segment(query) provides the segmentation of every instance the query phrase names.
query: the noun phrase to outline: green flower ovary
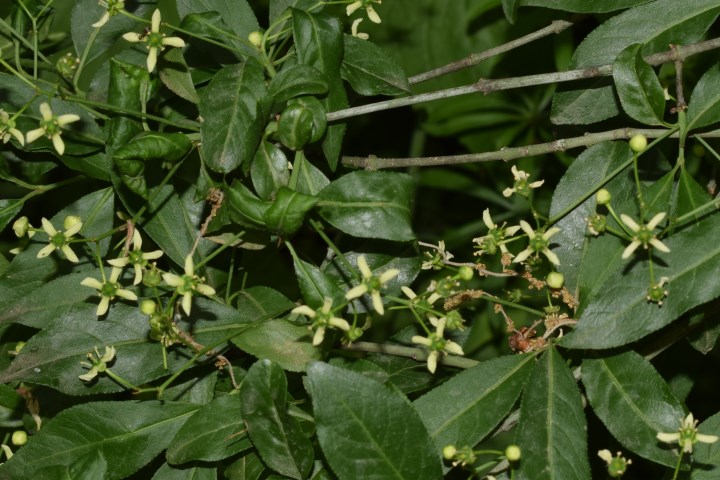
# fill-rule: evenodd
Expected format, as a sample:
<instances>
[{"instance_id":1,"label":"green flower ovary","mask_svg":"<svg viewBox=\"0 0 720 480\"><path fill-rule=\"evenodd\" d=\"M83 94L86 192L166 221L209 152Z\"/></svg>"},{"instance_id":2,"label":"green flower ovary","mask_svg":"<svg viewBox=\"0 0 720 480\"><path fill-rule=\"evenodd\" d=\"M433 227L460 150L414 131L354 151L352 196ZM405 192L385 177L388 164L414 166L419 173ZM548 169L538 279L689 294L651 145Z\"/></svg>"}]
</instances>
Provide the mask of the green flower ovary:
<instances>
[{"instance_id":1,"label":"green flower ovary","mask_svg":"<svg viewBox=\"0 0 720 480\"><path fill-rule=\"evenodd\" d=\"M107 281L102 284L100 291L101 296L106 297L113 299L117 294L119 287L117 283Z\"/></svg>"},{"instance_id":2,"label":"green flower ovary","mask_svg":"<svg viewBox=\"0 0 720 480\"><path fill-rule=\"evenodd\" d=\"M63 246L67 244L67 238L63 232L57 232L57 233L53 235L50 239L50 243L59 249L63 247Z\"/></svg>"},{"instance_id":3,"label":"green flower ovary","mask_svg":"<svg viewBox=\"0 0 720 480\"><path fill-rule=\"evenodd\" d=\"M439 336L435 333L432 333L427 337L431 344L427 347L432 351L442 352L445 348L447 340L441 336Z\"/></svg>"},{"instance_id":4,"label":"green flower ovary","mask_svg":"<svg viewBox=\"0 0 720 480\"><path fill-rule=\"evenodd\" d=\"M128 253L128 259L130 264L137 264L143 267L147 266L148 262L143 256L143 252L139 250L133 250Z\"/></svg>"},{"instance_id":5,"label":"green flower ovary","mask_svg":"<svg viewBox=\"0 0 720 480\"><path fill-rule=\"evenodd\" d=\"M185 275L181 276L182 283L176 287L177 294L183 295L190 292L194 291L198 283L197 279L193 276Z\"/></svg>"},{"instance_id":6,"label":"green flower ovary","mask_svg":"<svg viewBox=\"0 0 720 480\"><path fill-rule=\"evenodd\" d=\"M163 35L157 32L149 32L145 38L145 41L149 49L150 48L157 48L162 49L163 47L162 38L163 40Z\"/></svg>"},{"instance_id":7,"label":"green flower ovary","mask_svg":"<svg viewBox=\"0 0 720 480\"><path fill-rule=\"evenodd\" d=\"M543 232L536 232L533 238L529 242L529 248L535 252L541 252L546 249L549 245L549 241L543 237Z\"/></svg>"},{"instance_id":8,"label":"green flower ovary","mask_svg":"<svg viewBox=\"0 0 720 480\"><path fill-rule=\"evenodd\" d=\"M639 230L634 234L634 238L641 242L643 246L647 247L648 243L655 237L652 231L648 229L646 225L641 225Z\"/></svg>"},{"instance_id":9,"label":"green flower ovary","mask_svg":"<svg viewBox=\"0 0 720 480\"><path fill-rule=\"evenodd\" d=\"M52 138L52 136L61 132L61 127L60 127L56 118L52 117L51 119L47 120L43 120L40 122L40 126L45 132L48 138Z\"/></svg>"}]
</instances>

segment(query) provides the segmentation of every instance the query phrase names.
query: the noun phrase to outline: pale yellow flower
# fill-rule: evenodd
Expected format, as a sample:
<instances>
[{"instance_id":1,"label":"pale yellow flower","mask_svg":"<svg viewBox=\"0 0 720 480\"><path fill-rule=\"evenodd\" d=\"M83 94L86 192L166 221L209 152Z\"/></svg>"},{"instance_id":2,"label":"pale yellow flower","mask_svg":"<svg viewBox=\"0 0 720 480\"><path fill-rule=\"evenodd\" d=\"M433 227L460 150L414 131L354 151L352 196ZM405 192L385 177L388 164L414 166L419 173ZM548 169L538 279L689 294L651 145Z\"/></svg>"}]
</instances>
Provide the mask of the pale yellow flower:
<instances>
[{"instance_id":1,"label":"pale yellow flower","mask_svg":"<svg viewBox=\"0 0 720 480\"><path fill-rule=\"evenodd\" d=\"M557 265L561 264L556 254L549 249L549 238L560 231L558 227L553 227L544 232L540 231L534 231L530 225L525 221L521 219L520 224L520 228L526 233L529 238L529 242L528 247L517 255L512 262L519 263L525 261L530 255L534 254L543 253L551 263Z\"/></svg>"},{"instance_id":2,"label":"pale yellow flower","mask_svg":"<svg viewBox=\"0 0 720 480\"><path fill-rule=\"evenodd\" d=\"M528 182L529 178L529 174L519 169L514 165L510 168L514 178L514 184L512 188L506 188L503 192L503 196L509 197L515 193L525 196L529 195L531 189L537 188L543 185L544 180L541 180L533 182Z\"/></svg>"},{"instance_id":3,"label":"pale yellow flower","mask_svg":"<svg viewBox=\"0 0 720 480\"><path fill-rule=\"evenodd\" d=\"M372 3L381 4L381 0L358 0L349 4L346 8L346 12L347 16L351 15L360 8L364 8L368 17L373 23L380 24L381 22L381 18L373 8Z\"/></svg>"},{"instance_id":4,"label":"pale yellow flower","mask_svg":"<svg viewBox=\"0 0 720 480\"><path fill-rule=\"evenodd\" d=\"M122 288L118 281L123 269L117 267L113 267L109 279L100 281L92 277L87 277L81 281L81 285L96 289L101 297L101 300L96 311L96 316L102 316L108 311L110 302L116 297L120 297L127 300L136 301L138 297L133 292Z\"/></svg>"},{"instance_id":5,"label":"pale yellow flower","mask_svg":"<svg viewBox=\"0 0 720 480\"><path fill-rule=\"evenodd\" d=\"M51 140L55 149L59 155L63 155L65 150L65 146L61 136L63 126L80 120L79 116L75 114L67 114L56 116L55 117L49 104L44 102L39 106L42 118L39 128L27 132L25 141L29 144L44 136Z\"/></svg>"},{"instance_id":6,"label":"pale yellow flower","mask_svg":"<svg viewBox=\"0 0 720 480\"><path fill-rule=\"evenodd\" d=\"M116 267L126 267L129 263L133 265L135 272L134 285L138 285L142 280L142 276L144 268L147 267L149 260L154 260L160 258L163 254L163 250L157 250L149 252L142 252L142 239L138 230L134 229L132 239L133 249L128 252L127 256L109 260L108 263Z\"/></svg>"},{"instance_id":7,"label":"pale yellow flower","mask_svg":"<svg viewBox=\"0 0 720 480\"><path fill-rule=\"evenodd\" d=\"M438 358L441 353L445 353L457 355L463 355L464 353L460 345L444 337L445 322L448 320L444 317L438 319L431 316L430 321L436 328L435 332L430 333L427 337L416 335L411 338L411 342L427 347L430 351L427 360L427 368L433 374L436 370Z\"/></svg>"},{"instance_id":8,"label":"pale yellow flower","mask_svg":"<svg viewBox=\"0 0 720 480\"><path fill-rule=\"evenodd\" d=\"M98 374L107 371L107 363L111 362L115 357L116 349L111 346L106 346L104 354L101 356L96 346L94 350L97 356L97 359L92 353L88 353L87 356L91 363L81 362L83 366L90 368L88 372L82 375L79 375L79 378L84 381L89 381L95 378Z\"/></svg>"},{"instance_id":9,"label":"pale yellow flower","mask_svg":"<svg viewBox=\"0 0 720 480\"><path fill-rule=\"evenodd\" d=\"M15 121L10 118L9 114L2 109L0 109L0 137L5 145L11 138L15 138L21 145L25 145L25 140L22 133L15 126Z\"/></svg>"},{"instance_id":10,"label":"pale yellow flower","mask_svg":"<svg viewBox=\"0 0 720 480\"><path fill-rule=\"evenodd\" d=\"M41 249L37 254L37 258L44 258L57 249L61 250L69 261L75 263L80 262L77 256L69 245L69 241L73 235L77 234L82 229L82 221L73 222L64 232L58 232L49 220L42 218L41 221L43 229L49 237L49 244Z\"/></svg>"},{"instance_id":11,"label":"pale yellow flower","mask_svg":"<svg viewBox=\"0 0 720 480\"><path fill-rule=\"evenodd\" d=\"M632 241L624 250L622 256L623 260L629 258L640 244L646 249L651 245L658 250L666 253L671 250L657 238L653 231L666 216L665 212L657 213L646 225L638 225L632 218L625 214L620 215L622 222L633 232Z\"/></svg>"},{"instance_id":12,"label":"pale yellow flower","mask_svg":"<svg viewBox=\"0 0 720 480\"><path fill-rule=\"evenodd\" d=\"M299 306L293 309L292 313L304 315L313 320L312 324L310 328L314 330L313 345L320 345L324 339L326 328L333 328L348 332L351 328L348 322L342 318L334 316L332 312L332 299L325 297L323 305L320 309L315 310L306 305Z\"/></svg>"},{"instance_id":13,"label":"pale yellow flower","mask_svg":"<svg viewBox=\"0 0 720 480\"><path fill-rule=\"evenodd\" d=\"M344 297L348 300L352 300L361 296L369 292L371 296L373 307L378 314L383 315L384 309L380 292L382 287L401 272L397 269L389 269L385 271L379 276L374 276L368 265L364 254L357 257L357 265L362 275L362 283L350 289Z\"/></svg>"},{"instance_id":14,"label":"pale yellow flower","mask_svg":"<svg viewBox=\"0 0 720 480\"><path fill-rule=\"evenodd\" d=\"M213 288L203 283L204 279L198 276L194 272L194 264L191 254L185 258L184 269L184 275L180 276L170 273L166 273L162 274L163 281L169 285L176 288L176 292L183 297L181 305L186 314L189 316L191 311L192 299L193 293L196 292L206 296L212 296L216 293Z\"/></svg>"},{"instance_id":15,"label":"pale yellow flower","mask_svg":"<svg viewBox=\"0 0 720 480\"><path fill-rule=\"evenodd\" d=\"M689 413L682 421L680 428L676 432L668 433L659 432L656 436L657 440L667 443L673 443L677 442L681 448L683 453L692 453L694 444L698 442L711 444L718 440L718 436L699 433L697 427L698 421L694 419L693 414Z\"/></svg>"},{"instance_id":16,"label":"pale yellow flower","mask_svg":"<svg viewBox=\"0 0 720 480\"><path fill-rule=\"evenodd\" d=\"M130 42L136 43L140 42L145 43L149 51L147 61L147 67L149 72L153 72L156 66L158 53L163 51L166 46L176 47L181 48L185 46L184 39L177 37L168 37L159 32L161 21L161 14L159 9L155 9L151 19L151 27L150 32L144 33L138 33L132 32L126 33L121 37Z\"/></svg>"}]
</instances>

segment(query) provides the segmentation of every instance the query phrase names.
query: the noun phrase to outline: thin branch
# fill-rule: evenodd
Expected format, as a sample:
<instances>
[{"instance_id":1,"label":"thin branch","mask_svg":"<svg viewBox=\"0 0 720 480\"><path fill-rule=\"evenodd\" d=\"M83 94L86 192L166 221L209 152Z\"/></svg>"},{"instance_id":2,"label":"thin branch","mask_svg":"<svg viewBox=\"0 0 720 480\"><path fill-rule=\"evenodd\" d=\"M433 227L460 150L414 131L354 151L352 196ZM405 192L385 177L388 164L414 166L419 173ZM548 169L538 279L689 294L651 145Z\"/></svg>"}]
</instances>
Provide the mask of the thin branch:
<instances>
[{"instance_id":1,"label":"thin branch","mask_svg":"<svg viewBox=\"0 0 720 480\"><path fill-rule=\"evenodd\" d=\"M523 87L563 82L600 77L612 74L612 64L607 64L583 69L502 79L481 79L474 84L379 102L361 106L349 108L328 113L327 118L328 122L337 121L356 116L456 96L480 92L484 94ZM671 62L681 61L693 55L710 50L720 48L720 37L707 41L685 46L675 46L670 50L645 57L647 63L654 66Z\"/></svg>"},{"instance_id":2,"label":"thin branch","mask_svg":"<svg viewBox=\"0 0 720 480\"><path fill-rule=\"evenodd\" d=\"M427 166L448 165L494 161L502 160L506 162L514 159L563 151L574 148L592 145L604 141L628 139L637 134L642 134L649 138L657 138L667 133L667 129L645 129L623 128L603 132L591 133L582 136L556 140L556 141L520 147L504 148L498 151L459 155L405 158L380 158L375 156L361 157L344 156L341 161L344 165L371 170L417 166L423 167ZM720 138L720 129L697 135L706 138ZM675 133L670 138L677 138L679 134Z\"/></svg>"},{"instance_id":3,"label":"thin branch","mask_svg":"<svg viewBox=\"0 0 720 480\"><path fill-rule=\"evenodd\" d=\"M416 348L393 344L384 344L368 342L354 342L350 344L342 345L342 349L348 350L387 354L401 356L411 358L420 362L426 361L428 356L427 350L420 348ZM438 359L439 364L467 369L476 366L479 362L476 360L460 356L450 355L441 355Z\"/></svg>"},{"instance_id":4,"label":"thin branch","mask_svg":"<svg viewBox=\"0 0 720 480\"><path fill-rule=\"evenodd\" d=\"M552 34L557 34L570 27L573 23L562 20L555 20L549 26L519 38L496 47L494 47L480 53L472 54L463 59L414 76L409 78L408 81L411 85L419 83L447 74L451 73L474 66L489 58L502 54L529 43Z\"/></svg>"}]
</instances>

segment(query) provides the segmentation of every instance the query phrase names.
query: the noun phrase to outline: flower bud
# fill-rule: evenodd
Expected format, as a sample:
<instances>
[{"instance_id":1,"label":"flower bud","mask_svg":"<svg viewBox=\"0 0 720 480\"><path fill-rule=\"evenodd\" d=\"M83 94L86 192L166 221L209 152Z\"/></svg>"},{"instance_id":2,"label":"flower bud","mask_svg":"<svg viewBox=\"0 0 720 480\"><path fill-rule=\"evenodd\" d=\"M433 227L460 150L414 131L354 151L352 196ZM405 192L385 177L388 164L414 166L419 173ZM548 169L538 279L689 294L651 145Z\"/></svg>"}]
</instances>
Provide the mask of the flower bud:
<instances>
[{"instance_id":1,"label":"flower bud","mask_svg":"<svg viewBox=\"0 0 720 480\"><path fill-rule=\"evenodd\" d=\"M474 273L472 268L468 266L463 266L459 268L458 274L460 279L466 281L468 281L472 279Z\"/></svg>"},{"instance_id":2,"label":"flower bud","mask_svg":"<svg viewBox=\"0 0 720 480\"><path fill-rule=\"evenodd\" d=\"M27 233L30 226L29 222L28 217L24 216L17 219L13 224L13 229L17 237L20 238L24 237Z\"/></svg>"},{"instance_id":3,"label":"flower bud","mask_svg":"<svg viewBox=\"0 0 720 480\"><path fill-rule=\"evenodd\" d=\"M518 461L521 457L521 450L519 446L515 445L511 445L506 448L505 452L505 456L510 462L514 462Z\"/></svg>"},{"instance_id":4,"label":"flower bud","mask_svg":"<svg viewBox=\"0 0 720 480\"><path fill-rule=\"evenodd\" d=\"M140 304L140 308L141 312L145 315L154 315L157 309L157 305L153 300L145 299L147 300L143 300Z\"/></svg>"},{"instance_id":5,"label":"flower bud","mask_svg":"<svg viewBox=\"0 0 720 480\"><path fill-rule=\"evenodd\" d=\"M555 289L559 289L563 287L564 283L564 275L559 272L552 272L547 275L546 280L547 285L551 288Z\"/></svg>"},{"instance_id":6,"label":"flower bud","mask_svg":"<svg viewBox=\"0 0 720 480\"><path fill-rule=\"evenodd\" d=\"M81 219L79 216L73 215L69 215L64 218L64 222L63 225L65 230L67 230L79 223L81 223Z\"/></svg>"},{"instance_id":7,"label":"flower bud","mask_svg":"<svg viewBox=\"0 0 720 480\"><path fill-rule=\"evenodd\" d=\"M263 36L261 32L257 31L254 31L249 34L248 39L249 42L256 47L260 47L262 43Z\"/></svg>"},{"instance_id":8,"label":"flower bud","mask_svg":"<svg viewBox=\"0 0 720 480\"><path fill-rule=\"evenodd\" d=\"M610 203L612 196L611 194L608 190L604 189L600 189L596 194L596 200L599 205L606 205Z\"/></svg>"},{"instance_id":9,"label":"flower bud","mask_svg":"<svg viewBox=\"0 0 720 480\"><path fill-rule=\"evenodd\" d=\"M453 445L448 445L443 448L442 452L443 456L446 460L452 460L455 456L457 452L457 448Z\"/></svg>"},{"instance_id":10,"label":"flower bud","mask_svg":"<svg viewBox=\"0 0 720 480\"><path fill-rule=\"evenodd\" d=\"M647 139L644 135L638 134L634 136L629 140L629 145L632 150L637 153L641 152L645 150L647 146Z\"/></svg>"},{"instance_id":11,"label":"flower bud","mask_svg":"<svg viewBox=\"0 0 720 480\"><path fill-rule=\"evenodd\" d=\"M17 430L13 432L11 439L11 443L16 446L22 446L26 444L28 439L28 437L27 432L26 432L22 430Z\"/></svg>"}]
</instances>

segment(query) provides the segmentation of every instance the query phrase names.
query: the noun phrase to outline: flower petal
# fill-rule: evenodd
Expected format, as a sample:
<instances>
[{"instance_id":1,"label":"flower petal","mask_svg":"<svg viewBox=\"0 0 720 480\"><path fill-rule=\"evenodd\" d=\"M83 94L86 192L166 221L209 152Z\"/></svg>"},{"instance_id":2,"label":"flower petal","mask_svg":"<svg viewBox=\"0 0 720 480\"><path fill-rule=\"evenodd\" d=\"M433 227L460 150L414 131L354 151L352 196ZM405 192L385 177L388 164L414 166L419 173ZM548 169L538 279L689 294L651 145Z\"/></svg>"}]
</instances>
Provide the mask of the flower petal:
<instances>
[{"instance_id":1,"label":"flower petal","mask_svg":"<svg viewBox=\"0 0 720 480\"><path fill-rule=\"evenodd\" d=\"M384 315L384 308L380 294L378 291L373 291L372 293L371 291L371 296L373 307L378 314L383 315Z\"/></svg>"},{"instance_id":2,"label":"flower petal","mask_svg":"<svg viewBox=\"0 0 720 480\"><path fill-rule=\"evenodd\" d=\"M186 315L190 316L191 309L192 303L192 295L190 292L186 292L183 296L182 303L182 307L186 314Z\"/></svg>"},{"instance_id":3,"label":"flower petal","mask_svg":"<svg viewBox=\"0 0 720 480\"><path fill-rule=\"evenodd\" d=\"M558 256L553 252L547 248L543 248L542 253L547 257L549 261L555 265L560 265L560 262Z\"/></svg>"},{"instance_id":4,"label":"flower petal","mask_svg":"<svg viewBox=\"0 0 720 480\"><path fill-rule=\"evenodd\" d=\"M27 132L26 135L26 143L31 143L44 136L46 131L42 128L38 128Z\"/></svg>"},{"instance_id":5,"label":"flower petal","mask_svg":"<svg viewBox=\"0 0 720 480\"><path fill-rule=\"evenodd\" d=\"M129 32L122 35L123 36L121 37L127 41L134 43L142 42L143 38L141 34L133 32Z\"/></svg>"},{"instance_id":6,"label":"flower petal","mask_svg":"<svg viewBox=\"0 0 720 480\"><path fill-rule=\"evenodd\" d=\"M78 115L74 114L64 114L57 117L57 122L59 126L63 126L68 124L71 123L79 121L82 118Z\"/></svg>"},{"instance_id":7,"label":"flower petal","mask_svg":"<svg viewBox=\"0 0 720 480\"><path fill-rule=\"evenodd\" d=\"M170 286L175 287L176 287L180 286L184 284L184 282L182 278L174 274L170 273L163 273L162 276L164 282Z\"/></svg>"},{"instance_id":8,"label":"flower petal","mask_svg":"<svg viewBox=\"0 0 720 480\"><path fill-rule=\"evenodd\" d=\"M384 284L399 275L400 271L397 269L388 269L380 275L379 280L381 284Z\"/></svg>"},{"instance_id":9,"label":"flower petal","mask_svg":"<svg viewBox=\"0 0 720 480\"><path fill-rule=\"evenodd\" d=\"M112 266L121 268L127 266L129 262L129 258L127 257L119 257L121 258L111 259L106 262Z\"/></svg>"},{"instance_id":10,"label":"flower petal","mask_svg":"<svg viewBox=\"0 0 720 480\"><path fill-rule=\"evenodd\" d=\"M50 221L43 217L41 220L41 223L44 231L51 237L57 234L57 230L54 227Z\"/></svg>"},{"instance_id":11,"label":"flower petal","mask_svg":"<svg viewBox=\"0 0 720 480\"><path fill-rule=\"evenodd\" d=\"M51 254L56 248L54 244L48 244L48 245L42 248L37 254L36 258L44 258Z\"/></svg>"},{"instance_id":12,"label":"flower petal","mask_svg":"<svg viewBox=\"0 0 720 480\"><path fill-rule=\"evenodd\" d=\"M155 10L152 15L151 20L151 31L155 33L159 32L160 25L161 21L161 13L159 9L155 9Z\"/></svg>"},{"instance_id":13,"label":"flower petal","mask_svg":"<svg viewBox=\"0 0 720 480\"><path fill-rule=\"evenodd\" d=\"M53 117L52 111L48 103L46 102L42 102L39 108L41 115L44 121L48 121L52 119Z\"/></svg>"},{"instance_id":14,"label":"flower petal","mask_svg":"<svg viewBox=\"0 0 720 480\"><path fill-rule=\"evenodd\" d=\"M346 300L351 300L359 297L365 294L368 290L367 286L363 283L350 289L350 290L346 292L345 297Z\"/></svg>"},{"instance_id":15,"label":"flower petal","mask_svg":"<svg viewBox=\"0 0 720 480\"><path fill-rule=\"evenodd\" d=\"M626 259L629 258L641 243L640 241L636 240L634 240L627 246L623 252L622 257L622 259Z\"/></svg>"},{"instance_id":16,"label":"flower petal","mask_svg":"<svg viewBox=\"0 0 720 480\"><path fill-rule=\"evenodd\" d=\"M324 326L321 326L317 328L313 337L313 345L316 346L320 345L323 341L324 340L325 328Z\"/></svg>"},{"instance_id":17,"label":"flower petal","mask_svg":"<svg viewBox=\"0 0 720 480\"><path fill-rule=\"evenodd\" d=\"M295 308L291 311L292 313L306 316L310 318L315 318L316 314L315 310L306 305L302 305Z\"/></svg>"},{"instance_id":18,"label":"flower petal","mask_svg":"<svg viewBox=\"0 0 720 480\"><path fill-rule=\"evenodd\" d=\"M713 443L717 441L719 437L715 435L711 435L696 433L695 437L698 442L705 443Z\"/></svg>"},{"instance_id":19,"label":"flower petal","mask_svg":"<svg viewBox=\"0 0 720 480\"><path fill-rule=\"evenodd\" d=\"M533 252L530 248L527 248L521 252L513 259L513 263L520 263L526 260Z\"/></svg>"},{"instance_id":20,"label":"flower petal","mask_svg":"<svg viewBox=\"0 0 720 480\"><path fill-rule=\"evenodd\" d=\"M56 133L50 138L52 138L52 142L54 147L56 151L59 155L63 155L64 154L65 146L61 136L60 133Z\"/></svg>"},{"instance_id":21,"label":"flower petal","mask_svg":"<svg viewBox=\"0 0 720 480\"><path fill-rule=\"evenodd\" d=\"M184 270L185 274L189 276L193 276L194 274L194 262L192 256L193 255L187 255L184 262Z\"/></svg>"},{"instance_id":22,"label":"flower petal","mask_svg":"<svg viewBox=\"0 0 720 480\"><path fill-rule=\"evenodd\" d=\"M437 351L433 351L428 355L427 362L428 369L431 373L435 373L437 365L438 353Z\"/></svg>"},{"instance_id":23,"label":"flower petal","mask_svg":"<svg viewBox=\"0 0 720 480\"><path fill-rule=\"evenodd\" d=\"M679 440L680 438L680 433L678 432L668 433L660 432L656 434L656 437L659 441L667 443L673 443Z\"/></svg>"},{"instance_id":24,"label":"flower petal","mask_svg":"<svg viewBox=\"0 0 720 480\"><path fill-rule=\"evenodd\" d=\"M661 241L656 238L653 238L648 242L652 245L658 250L666 253L670 252L670 249Z\"/></svg>"},{"instance_id":25,"label":"flower petal","mask_svg":"<svg viewBox=\"0 0 720 480\"><path fill-rule=\"evenodd\" d=\"M411 338L411 342L417 344L423 345L426 346L430 346L432 343L429 338L424 337L417 335L416 335Z\"/></svg>"},{"instance_id":26,"label":"flower petal","mask_svg":"<svg viewBox=\"0 0 720 480\"><path fill-rule=\"evenodd\" d=\"M91 25L94 28L99 28L105 25L108 21L110 17L110 15L108 11L106 11L100 19L95 23Z\"/></svg>"},{"instance_id":27,"label":"flower petal","mask_svg":"<svg viewBox=\"0 0 720 480\"><path fill-rule=\"evenodd\" d=\"M368 264L364 255L360 255L357 259L357 265L363 277L364 278L368 278L372 277L372 272Z\"/></svg>"},{"instance_id":28,"label":"flower petal","mask_svg":"<svg viewBox=\"0 0 720 480\"><path fill-rule=\"evenodd\" d=\"M106 314L109 308L110 298L106 296L102 296L99 304L96 311L96 315L98 316L102 316Z\"/></svg>"},{"instance_id":29,"label":"flower petal","mask_svg":"<svg viewBox=\"0 0 720 480\"><path fill-rule=\"evenodd\" d=\"M464 355L464 353L460 345L452 341L447 341L444 350L448 353L450 353L456 355Z\"/></svg>"},{"instance_id":30,"label":"flower petal","mask_svg":"<svg viewBox=\"0 0 720 480\"><path fill-rule=\"evenodd\" d=\"M118 289L116 293L117 295L118 296L127 300L133 301L137 301L138 299L137 295L133 292L129 290L125 289Z\"/></svg>"},{"instance_id":31,"label":"flower petal","mask_svg":"<svg viewBox=\"0 0 720 480\"><path fill-rule=\"evenodd\" d=\"M79 259L75 253L70 246L66 244L61 247L62 252L63 252L67 259L73 263L79 263Z\"/></svg>"},{"instance_id":32,"label":"flower petal","mask_svg":"<svg viewBox=\"0 0 720 480\"><path fill-rule=\"evenodd\" d=\"M530 237L532 238L535 236L535 232L528 222L521 220L519 224L521 229Z\"/></svg>"},{"instance_id":33,"label":"flower petal","mask_svg":"<svg viewBox=\"0 0 720 480\"><path fill-rule=\"evenodd\" d=\"M81 221L78 221L71 226L66 230L64 232L65 238L69 238L73 236L79 232L82 228L83 225Z\"/></svg>"},{"instance_id":34,"label":"flower petal","mask_svg":"<svg viewBox=\"0 0 720 480\"><path fill-rule=\"evenodd\" d=\"M491 230L497 227L492 220L490 213L489 208L486 208L483 212L482 214L482 218L484 223L490 231Z\"/></svg>"},{"instance_id":35,"label":"flower petal","mask_svg":"<svg viewBox=\"0 0 720 480\"><path fill-rule=\"evenodd\" d=\"M148 72L151 73L154 71L157 61L158 48L156 47L150 47L149 50L147 60L147 64Z\"/></svg>"},{"instance_id":36,"label":"flower petal","mask_svg":"<svg viewBox=\"0 0 720 480\"><path fill-rule=\"evenodd\" d=\"M370 20L374 23L379 24L381 23L381 19L380 17L371 5L366 6L366 12L369 19Z\"/></svg>"},{"instance_id":37,"label":"flower petal","mask_svg":"<svg viewBox=\"0 0 720 480\"><path fill-rule=\"evenodd\" d=\"M216 293L215 289L205 284L198 284L195 286L195 290L199 292L201 294L209 297L215 295Z\"/></svg>"},{"instance_id":38,"label":"flower petal","mask_svg":"<svg viewBox=\"0 0 720 480\"><path fill-rule=\"evenodd\" d=\"M625 214L620 214L620 217L623 223L624 223L634 232L638 232L640 229L640 227L632 218Z\"/></svg>"},{"instance_id":39,"label":"flower petal","mask_svg":"<svg viewBox=\"0 0 720 480\"><path fill-rule=\"evenodd\" d=\"M80 282L81 285L96 289L96 290L100 290L102 288L103 284L98 280L94 278L90 277L87 277Z\"/></svg>"},{"instance_id":40,"label":"flower petal","mask_svg":"<svg viewBox=\"0 0 720 480\"><path fill-rule=\"evenodd\" d=\"M165 45L173 47L181 48L185 46L185 43L183 39L179 37L164 37L162 40L162 45Z\"/></svg>"},{"instance_id":41,"label":"flower petal","mask_svg":"<svg viewBox=\"0 0 720 480\"><path fill-rule=\"evenodd\" d=\"M651 230L655 229L662 220L666 217L666 213L665 212L661 212L657 214L648 222L647 227L650 231Z\"/></svg>"},{"instance_id":42,"label":"flower petal","mask_svg":"<svg viewBox=\"0 0 720 480\"><path fill-rule=\"evenodd\" d=\"M362 6L362 1L358 0L346 6L346 11L347 17L351 15Z\"/></svg>"}]
</instances>

